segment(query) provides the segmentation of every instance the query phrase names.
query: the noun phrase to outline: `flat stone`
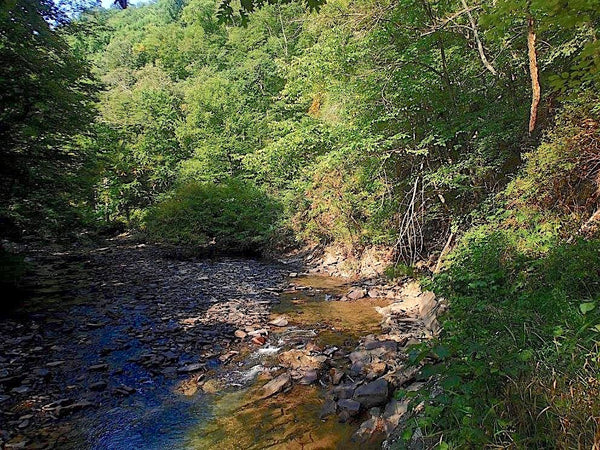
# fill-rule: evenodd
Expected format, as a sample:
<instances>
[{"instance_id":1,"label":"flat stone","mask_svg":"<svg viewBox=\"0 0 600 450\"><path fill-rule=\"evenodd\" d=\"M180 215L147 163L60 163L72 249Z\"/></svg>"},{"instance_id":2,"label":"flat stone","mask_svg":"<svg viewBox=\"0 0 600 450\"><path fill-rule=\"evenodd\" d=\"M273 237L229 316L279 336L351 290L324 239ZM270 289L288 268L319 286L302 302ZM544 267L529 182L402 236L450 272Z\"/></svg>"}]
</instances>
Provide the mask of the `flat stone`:
<instances>
[{"instance_id":1,"label":"flat stone","mask_svg":"<svg viewBox=\"0 0 600 450\"><path fill-rule=\"evenodd\" d=\"M59 416L63 416L82 409L94 406L93 403L86 401L82 401L80 402L74 403L66 406L62 406L58 408L57 408L56 412Z\"/></svg>"},{"instance_id":2,"label":"flat stone","mask_svg":"<svg viewBox=\"0 0 600 450\"><path fill-rule=\"evenodd\" d=\"M103 381L101 381L93 383L90 385L90 389L96 391L100 391L106 389L107 385L107 383Z\"/></svg>"},{"instance_id":3,"label":"flat stone","mask_svg":"<svg viewBox=\"0 0 600 450\"><path fill-rule=\"evenodd\" d=\"M291 384L291 376L286 372L273 379L263 386L262 391L261 398L266 398L276 394L282 391L286 388Z\"/></svg>"},{"instance_id":4,"label":"flat stone","mask_svg":"<svg viewBox=\"0 0 600 450\"><path fill-rule=\"evenodd\" d=\"M247 333L242 330L236 330L234 333L235 337L242 339L246 337Z\"/></svg>"},{"instance_id":5,"label":"flat stone","mask_svg":"<svg viewBox=\"0 0 600 450\"><path fill-rule=\"evenodd\" d=\"M396 352L398 347L398 343L392 340L388 340L382 341L373 340L365 343L365 350L383 349L389 352Z\"/></svg>"},{"instance_id":6,"label":"flat stone","mask_svg":"<svg viewBox=\"0 0 600 450\"><path fill-rule=\"evenodd\" d=\"M283 327L287 326L289 322L288 321L285 317L279 317L269 322L269 324L278 327Z\"/></svg>"},{"instance_id":7,"label":"flat stone","mask_svg":"<svg viewBox=\"0 0 600 450\"><path fill-rule=\"evenodd\" d=\"M57 367L66 363L65 362L64 360L60 360L56 361L49 362L45 365L48 367Z\"/></svg>"},{"instance_id":8,"label":"flat stone","mask_svg":"<svg viewBox=\"0 0 600 450\"><path fill-rule=\"evenodd\" d=\"M437 305L436 297L434 293L430 291L427 291L422 293L419 297L420 302L421 302L419 310L419 314L420 318L425 318L433 312Z\"/></svg>"},{"instance_id":9,"label":"flat stone","mask_svg":"<svg viewBox=\"0 0 600 450\"><path fill-rule=\"evenodd\" d=\"M351 300L357 300L365 297L367 294L366 290L362 288L352 288L346 295L347 298Z\"/></svg>"},{"instance_id":10,"label":"flat stone","mask_svg":"<svg viewBox=\"0 0 600 450\"><path fill-rule=\"evenodd\" d=\"M337 410L337 403L333 400L329 400L324 403L320 413L320 418L323 419L329 416L336 414Z\"/></svg>"},{"instance_id":11,"label":"flat stone","mask_svg":"<svg viewBox=\"0 0 600 450\"><path fill-rule=\"evenodd\" d=\"M102 363L100 364L98 364L90 366L88 368L89 371L104 371L108 370L109 367L108 364Z\"/></svg>"},{"instance_id":12,"label":"flat stone","mask_svg":"<svg viewBox=\"0 0 600 450\"><path fill-rule=\"evenodd\" d=\"M132 394L136 392L137 391L133 388L126 385L120 385L113 390L113 393L118 395L127 396Z\"/></svg>"},{"instance_id":13,"label":"flat stone","mask_svg":"<svg viewBox=\"0 0 600 450\"><path fill-rule=\"evenodd\" d=\"M368 408L385 404L388 398L389 394L388 382L383 379L379 379L358 387L354 393L353 398L360 403L363 407Z\"/></svg>"},{"instance_id":14,"label":"flat stone","mask_svg":"<svg viewBox=\"0 0 600 450\"><path fill-rule=\"evenodd\" d=\"M179 367L177 370L178 373L183 374L191 373L199 371L204 369L205 365L202 363L194 363Z\"/></svg>"},{"instance_id":15,"label":"flat stone","mask_svg":"<svg viewBox=\"0 0 600 450\"><path fill-rule=\"evenodd\" d=\"M334 397L339 400L344 399L350 399L353 397L356 387L353 383L352 385L347 384L345 385L337 386L333 391Z\"/></svg>"},{"instance_id":16,"label":"flat stone","mask_svg":"<svg viewBox=\"0 0 600 450\"><path fill-rule=\"evenodd\" d=\"M26 386L20 386L12 389L11 392L18 394L24 394L30 391L30 387Z\"/></svg>"}]
</instances>

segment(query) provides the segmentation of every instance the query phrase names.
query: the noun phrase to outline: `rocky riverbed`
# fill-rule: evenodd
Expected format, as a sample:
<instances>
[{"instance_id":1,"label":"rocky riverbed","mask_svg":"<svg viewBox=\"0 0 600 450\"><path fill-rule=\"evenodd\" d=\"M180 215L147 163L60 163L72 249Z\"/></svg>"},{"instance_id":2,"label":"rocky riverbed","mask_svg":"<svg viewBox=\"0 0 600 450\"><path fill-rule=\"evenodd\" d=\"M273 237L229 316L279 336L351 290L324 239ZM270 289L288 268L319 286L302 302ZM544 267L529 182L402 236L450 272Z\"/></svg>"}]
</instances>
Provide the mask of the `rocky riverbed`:
<instances>
[{"instance_id":1,"label":"rocky riverbed","mask_svg":"<svg viewBox=\"0 0 600 450\"><path fill-rule=\"evenodd\" d=\"M343 279L302 275L300 267L271 261L239 258L169 260L159 248L117 239L100 248L47 249L29 252L36 268L30 281L33 289L24 299L21 307L0 319L0 441L4 448L90 448L97 449L230 448L377 448L396 427L408 405L391 397L396 389L415 390L417 370L406 365L408 347L437 332L436 312L440 304L431 293L422 293L415 283L403 286L385 285L379 280L351 283Z\"/></svg>"}]
</instances>

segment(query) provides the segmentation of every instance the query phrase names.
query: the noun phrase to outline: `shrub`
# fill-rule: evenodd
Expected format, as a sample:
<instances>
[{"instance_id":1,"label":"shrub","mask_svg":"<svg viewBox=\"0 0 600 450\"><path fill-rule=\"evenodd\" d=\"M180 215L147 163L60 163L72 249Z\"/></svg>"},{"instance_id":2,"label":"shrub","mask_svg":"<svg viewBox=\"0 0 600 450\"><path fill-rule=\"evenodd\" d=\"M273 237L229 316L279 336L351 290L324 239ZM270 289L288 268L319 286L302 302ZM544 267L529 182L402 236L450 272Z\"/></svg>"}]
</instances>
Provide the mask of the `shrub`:
<instances>
[{"instance_id":1,"label":"shrub","mask_svg":"<svg viewBox=\"0 0 600 450\"><path fill-rule=\"evenodd\" d=\"M219 250L240 252L259 251L267 244L278 221L280 213L280 206L257 187L241 180L233 179L221 184L209 183L188 183L178 188L169 196L150 210L146 224L147 235L151 240L173 244L179 244L203 247L210 246Z\"/></svg>"}]
</instances>

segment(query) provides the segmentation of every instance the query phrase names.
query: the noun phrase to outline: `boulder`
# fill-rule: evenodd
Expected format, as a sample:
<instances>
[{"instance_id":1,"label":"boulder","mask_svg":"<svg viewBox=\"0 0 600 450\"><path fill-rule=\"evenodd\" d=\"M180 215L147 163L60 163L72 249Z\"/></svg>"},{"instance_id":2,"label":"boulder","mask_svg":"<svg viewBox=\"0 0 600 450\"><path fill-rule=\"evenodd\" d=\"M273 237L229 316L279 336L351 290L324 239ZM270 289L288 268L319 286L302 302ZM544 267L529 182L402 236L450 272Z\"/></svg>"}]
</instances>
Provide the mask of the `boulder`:
<instances>
[{"instance_id":1,"label":"boulder","mask_svg":"<svg viewBox=\"0 0 600 450\"><path fill-rule=\"evenodd\" d=\"M385 404L388 398L389 394L388 382L385 380L380 378L380 379L373 381L358 387L354 393L353 398L360 403L363 407L368 408Z\"/></svg>"},{"instance_id":2,"label":"boulder","mask_svg":"<svg viewBox=\"0 0 600 450\"><path fill-rule=\"evenodd\" d=\"M338 409L342 412L346 411L350 417L355 416L360 412L361 404L357 401L350 399L343 399L338 401L337 405Z\"/></svg>"}]
</instances>

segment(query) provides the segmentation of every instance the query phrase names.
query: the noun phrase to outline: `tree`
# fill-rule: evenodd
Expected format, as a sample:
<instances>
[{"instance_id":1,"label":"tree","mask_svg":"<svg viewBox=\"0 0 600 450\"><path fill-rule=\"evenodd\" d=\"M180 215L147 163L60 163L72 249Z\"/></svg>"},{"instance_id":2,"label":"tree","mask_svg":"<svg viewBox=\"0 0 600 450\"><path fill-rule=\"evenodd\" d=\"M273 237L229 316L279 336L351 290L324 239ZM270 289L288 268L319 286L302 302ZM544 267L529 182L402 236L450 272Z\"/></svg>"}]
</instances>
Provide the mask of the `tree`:
<instances>
[{"instance_id":1,"label":"tree","mask_svg":"<svg viewBox=\"0 0 600 450\"><path fill-rule=\"evenodd\" d=\"M0 197L2 206L0 213L6 220L19 222L21 226L28 220L48 218L52 215L51 210L60 203L64 208L65 199L61 197L68 190L65 185L68 173L83 162L72 144L72 138L89 124L94 114L92 106L96 89L86 63L73 55L63 35L69 17L50 0L18 0L14 2L3 2L0 8L0 81L3 87L0 97L0 140L3 144L0 150Z\"/></svg>"}]
</instances>

